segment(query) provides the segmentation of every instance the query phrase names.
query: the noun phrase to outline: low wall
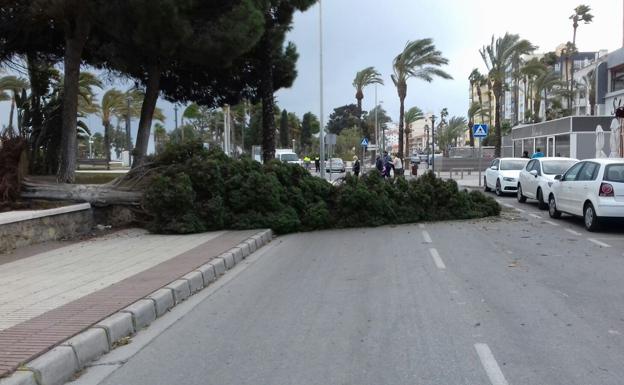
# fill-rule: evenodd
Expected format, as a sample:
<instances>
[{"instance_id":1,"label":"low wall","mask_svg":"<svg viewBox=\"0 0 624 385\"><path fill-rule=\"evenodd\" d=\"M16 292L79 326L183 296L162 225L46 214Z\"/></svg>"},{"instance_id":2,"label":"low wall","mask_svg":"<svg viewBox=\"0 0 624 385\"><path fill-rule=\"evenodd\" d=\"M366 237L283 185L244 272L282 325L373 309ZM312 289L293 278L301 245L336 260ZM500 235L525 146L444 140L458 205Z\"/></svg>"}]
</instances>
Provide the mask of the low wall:
<instances>
[{"instance_id":1,"label":"low wall","mask_svg":"<svg viewBox=\"0 0 624 385\"><path fill-rule=\"evenodd\" d=\"M45 210L21 211L14 211L0 214L0 254L16 248L49 241L70 238L87 233L94 227L93 211L90 204L86 203Z\"/></svg>"}]
</instances>

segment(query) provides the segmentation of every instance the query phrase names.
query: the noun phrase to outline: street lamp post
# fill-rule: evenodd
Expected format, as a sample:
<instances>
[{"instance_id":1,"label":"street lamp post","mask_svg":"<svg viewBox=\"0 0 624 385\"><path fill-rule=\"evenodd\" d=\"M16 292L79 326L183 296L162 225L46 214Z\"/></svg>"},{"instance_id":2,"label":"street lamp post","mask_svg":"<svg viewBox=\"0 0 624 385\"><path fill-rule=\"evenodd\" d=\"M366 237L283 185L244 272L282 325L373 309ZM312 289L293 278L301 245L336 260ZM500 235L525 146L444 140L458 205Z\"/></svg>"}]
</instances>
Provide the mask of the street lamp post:
<instances>
[{"instance_id":1,"label":"street lamp post","mask_svg":"<svg viewBox=\"0 0 624 385\"><path fill-rule=\"evenodd\" d=\"M319 0L319 35L320 51L319 55L320 73L320 131L319 139L320 145L320 166L321 178L325 179L325 146L324 123L324 110L323 101L324 97L323 80L323 34L322 11L322 0Z\"/></svg>"},{"instance_id":2,"label":"street lamp post","mask_svg":"<svg viewBox=\"0 0 624 385\"><path fill-rule=\"evenodd\" d=\"M436 116L432 114L431 119L432 123L431 132L431 137L432 157L432 170L435 176L435 122Z\"/></svg>"},{"instance_id":3,"label":"street lamp post","mask_svg":"<svg viewBox=\"0 0 624 385\"><path fill-rule=\"evenodd\" d=\"M93 159L93 155L92 148L93 143L94 143L92 135L91 137L90 135L88 140L89 146L89 155L90 159Z\"/></svg>"},{"instance_id":4,"label":"street lamp post","mask_svg":"<svg viewBox=\"0 0 624 385\"><path fill-rule=\"evenodd\" d=\"M128 97L126 101L127 101L126 122L126 137L127 147L129 154L129 163L132 164L132 152L133 148L131 134L131 116L130 118L131 108L132 98Z\"/></svg>"}]
</instances>

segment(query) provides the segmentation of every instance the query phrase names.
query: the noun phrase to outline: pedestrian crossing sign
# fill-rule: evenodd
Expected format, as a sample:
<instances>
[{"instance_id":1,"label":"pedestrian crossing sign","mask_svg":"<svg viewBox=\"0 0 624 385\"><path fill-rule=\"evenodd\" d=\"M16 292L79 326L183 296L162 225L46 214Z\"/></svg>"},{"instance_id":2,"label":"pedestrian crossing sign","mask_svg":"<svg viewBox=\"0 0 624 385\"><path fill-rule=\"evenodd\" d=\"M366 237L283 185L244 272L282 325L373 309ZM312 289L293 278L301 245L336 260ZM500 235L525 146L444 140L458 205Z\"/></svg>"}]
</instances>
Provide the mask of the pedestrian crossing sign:
<instances>
[{"instance_id":1,"label":"pedestrian crossing sign","mask_svg":"<svg viewBox=\"0 0 624 385\"><path fill-rule=\"evenodd\" d=\"M475 124L473 127L473 137L478 138L480 138L487 137L488 133L488 128L489 128L487 124Z\"/></svg>"},{"instance_id":2,"label":"pedestrian crossing sign","mask_svg":"<svg viewBox=\"0 0 624 385\"><path fill-rule=\"evenodd\" d=\"M368 139L367 138L363 138L361 142L361 146L364 147L368 147L369 143Z\"/></svg>"}]
</instances>

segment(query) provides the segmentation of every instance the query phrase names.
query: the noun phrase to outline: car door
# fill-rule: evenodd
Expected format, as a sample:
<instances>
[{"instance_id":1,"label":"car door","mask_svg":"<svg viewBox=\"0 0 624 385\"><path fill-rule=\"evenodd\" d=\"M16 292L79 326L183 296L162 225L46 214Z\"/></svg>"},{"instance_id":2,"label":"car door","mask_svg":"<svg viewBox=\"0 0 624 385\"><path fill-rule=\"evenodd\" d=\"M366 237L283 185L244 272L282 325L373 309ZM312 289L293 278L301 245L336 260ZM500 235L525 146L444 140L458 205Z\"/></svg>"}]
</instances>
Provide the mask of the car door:
<instances>
[{"instance_id":1,"label":"car door","mask_svg":"<svg viewBox=\"0 0 624 385\"><path fill-rule=\"evenodd\" d=\"M500 164L500 160L498 159L494 159L486 171L486 179L487 187L495 188L496 182L498 175L498 169ZM496 168L495 170L492 168Z\"/></svg>"},{"instance_id":2,"label":"car door","mask_svg":"<svg viewBox=\"0 0 624 385\"><path fill-rule=\"evenodd\" d=\"M525 190L527 196L534 199L536 198L536 194L538 182L538 177L540 173L540 161L537 159L535 159L529 162L531 167L528 171L527 182L527 186ZM538 176L535 176L531 173L535 171L538 173Z\"/></svg>"},{"instance_id":3,"label":"car door","mask_svg":"<svg viewBox=\"0 0 624 385\"><path fill-rule=\"evenodd\" d=\"M575 183L572 185L570 197L570 202L571 206L570 213L578 215L583 215L583 209L585 202L589 195L592 187L600 169L600 164L593 162L583 162L585 163L583 167L577 175Z\"/></svg>"},{"instance_id":4,"label":"car door","mask_svg":"<svg viewBox=\"0 0 624 385\"><path fill-rule=\"evenodd\" d=\"M563 175L558 189L555 195L557 206L559 210L564 212L573 213L572 195L575 190L576 179L582 168L585 164L585 162L579 162L573 166Z\"/></svg>"}]
</instances>

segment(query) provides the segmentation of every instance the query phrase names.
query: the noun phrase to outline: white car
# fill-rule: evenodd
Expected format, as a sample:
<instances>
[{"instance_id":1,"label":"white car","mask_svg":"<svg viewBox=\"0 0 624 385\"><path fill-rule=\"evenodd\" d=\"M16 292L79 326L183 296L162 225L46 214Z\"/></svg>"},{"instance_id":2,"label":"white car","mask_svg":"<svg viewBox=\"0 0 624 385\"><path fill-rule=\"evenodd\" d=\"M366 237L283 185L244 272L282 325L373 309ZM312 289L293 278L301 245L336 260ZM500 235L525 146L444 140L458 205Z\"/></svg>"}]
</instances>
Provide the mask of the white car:
<instances>
[{"instance_id":1,"label":"white car","mask_svg":"<svg viewBox=\"0 0 624 385\"><path fill-rule=\"evenodd\" d=\"M342 159L338 158L331 158L331 159L325 162L326 170L326 172L331 173L344 173L346 170L345 164Z\"/></svg>"},{"instance_id":2,"label":"white car","mask_svg":"<svg viewBox=\"0 0 624 385\"><path fill-rule=\"evenodd\" d=\"M581 161L570 168L565 174L556 176L557 181L553 184L549 198L549 213L552 218L560 218L562 213L583 217L586 230L593 231L598 229L602 219L607 218L624 218L624 159L618 158L604 159L593 159Z\"/></svg>"},{"instance_id":3,"label":"white car","mask_svg":"<svg viewBox=\"0 0 624 385\"><path fill-rule=\"evenodd\" d=\"M499 196L505 193L516 193L520 171L524 168L530 159L518 158L498 158L493 160L489 167L485 170L484 183L484 188L486 192L493 190Z\"/></svg>"},{"instance_id":4,"label":"white car","mask_svg":"<svg viewBox=\"0 0 624 385\"><path fill-rule=\"evenodd\" d=\"M524 203L528 198L537 200L539 209L546 210L548 207L548 197L556 175L560 175L564 173L572 166L578 162L577 159L558 157L543 157L539 158L531 159L526 166L520 173L517 192L517 198L519 202Z\"/></svg>"}]
</instances>

